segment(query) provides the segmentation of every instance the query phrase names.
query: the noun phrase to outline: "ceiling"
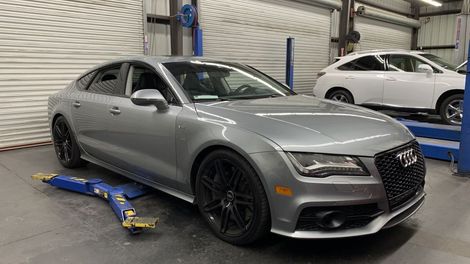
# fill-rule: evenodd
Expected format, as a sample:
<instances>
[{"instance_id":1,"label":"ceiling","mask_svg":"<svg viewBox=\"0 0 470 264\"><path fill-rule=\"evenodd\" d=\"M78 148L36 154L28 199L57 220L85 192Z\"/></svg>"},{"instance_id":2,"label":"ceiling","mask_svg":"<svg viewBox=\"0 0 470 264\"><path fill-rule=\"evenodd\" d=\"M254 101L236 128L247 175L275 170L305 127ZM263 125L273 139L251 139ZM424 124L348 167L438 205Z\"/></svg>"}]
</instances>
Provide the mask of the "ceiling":
<instances>
[{"instance_id":1,"label":"ceiling","mask_svg":"<svg viewBox=\"0 0 470 264\"><path fill-rule=\"evenodd\" d=\"M430 5L420 0L404 0L411 3L415 2L414 3L420 6L430 6ZM435 0L437 1L446 3L451 2L461 2L464 0Z\"/></svg>"}]
</instances>

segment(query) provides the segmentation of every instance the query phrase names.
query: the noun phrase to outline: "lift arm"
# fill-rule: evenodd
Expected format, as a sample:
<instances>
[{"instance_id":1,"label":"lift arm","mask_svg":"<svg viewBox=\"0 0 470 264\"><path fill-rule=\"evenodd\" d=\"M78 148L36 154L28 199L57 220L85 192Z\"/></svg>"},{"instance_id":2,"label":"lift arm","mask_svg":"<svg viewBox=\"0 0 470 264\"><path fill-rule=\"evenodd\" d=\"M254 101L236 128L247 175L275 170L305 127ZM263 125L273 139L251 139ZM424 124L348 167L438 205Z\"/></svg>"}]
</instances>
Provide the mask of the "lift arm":
<instances>
[{"instance_id":1,"label":"lift arm","mask_svg":"<svg viewBox=\"0 0 470 264\"><path fill-rule=\"evenodd\" d=\"M48 174L38 173L31 176L35 180L40 180L53 186L63 189L93 196L100 197L108 201L111 207L121 222L123 227L127 228L133 234L138 233L143 229L155 227L159 220L158 218L148 217L137 217L136 211L127 199L131 199L143 195L147 192L147 187L134 183L127 184L114 187L105 183L100 179L85 179L76 177L54 174Z\"/></svg>"}]
</instances>

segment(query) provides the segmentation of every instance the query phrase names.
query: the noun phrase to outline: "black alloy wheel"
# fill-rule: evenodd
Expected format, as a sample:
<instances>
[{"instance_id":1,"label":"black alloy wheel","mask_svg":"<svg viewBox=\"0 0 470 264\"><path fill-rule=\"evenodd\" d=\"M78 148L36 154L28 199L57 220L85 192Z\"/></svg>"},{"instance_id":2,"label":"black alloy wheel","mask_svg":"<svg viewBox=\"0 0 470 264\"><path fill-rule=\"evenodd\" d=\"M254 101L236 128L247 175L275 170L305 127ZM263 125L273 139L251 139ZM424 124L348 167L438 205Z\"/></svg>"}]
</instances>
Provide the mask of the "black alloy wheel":
<instances>
[{"instance_id":1,"label":"black alloy wheel","mask_svg":"<svg viewBox=\"0 0 470 264\"><path fill-rule=\"evenodd\" d=\"M85 162L80 158L80 151L74 137L73 133L70 128L66 120L62 115L56 119L53 126L52 133L53 142L57 158L62 165L67 168L73 168L82 166Z\"/></svg>"},{"instance_id":2,"label":"black alloy wheel","mask_svg":"<svg viewBox=\"0 0 470 264\"><path fill-rule=\"evenodd\" d=\"M235 153L225 150L221 150L210 153L202 163L198 172L196 186L196 193L198 205L201 213L210 226L214 233L221 239L233 244L241 245L250 243L258 239L267 233L270 227L269 210L268 202L261 183L258 177L252 168L245 160Z\"/></svg>"}]
</instances>

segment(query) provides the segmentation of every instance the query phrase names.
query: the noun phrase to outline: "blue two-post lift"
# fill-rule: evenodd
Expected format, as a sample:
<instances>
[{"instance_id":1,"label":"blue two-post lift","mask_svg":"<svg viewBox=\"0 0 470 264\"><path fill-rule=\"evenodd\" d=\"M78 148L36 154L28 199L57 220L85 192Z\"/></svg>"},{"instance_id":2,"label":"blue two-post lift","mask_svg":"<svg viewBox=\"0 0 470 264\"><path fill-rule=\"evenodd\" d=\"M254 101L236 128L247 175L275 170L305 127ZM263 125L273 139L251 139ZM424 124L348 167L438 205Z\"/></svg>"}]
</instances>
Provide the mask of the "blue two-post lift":
<instances>
[{"instance_id":1,"label":"blue two-post lift","mask_svg":"<svg viewBox=\"0 0 470 264\"><path fill-rule=\"evenodd\" d=\"M468 66L467 68L466 79L464 95L464 104L463 111L464 113L461 127L460 146L459 158L458 169L459 174L466 175L470 174L470 71ZM470 46L469 44L468 61L470 61Z\"/></svg>"},{"instance_id":2,"label":"blue two-post lift","mask_svg":"<svg viewBox=\"0 0 470 264\"><path fill-rule=\"evenodd\" d=\"M461 127L426 123L404 120L400 120L403 124L409 128L418 139L423 152L426 157L444 160L453 160L458 161L458 171L457 175L464 176L470 176L470 68L468 66L467 70L464 94L463 118ZM470 55L470 45L469 46L469 55ZM468 58L470 62L470 56Z\"/></svg>"},{"instance_id":3,"label":"blue two-post lift","mask_svg":"<svg viewBox=\"0 0 470 264\"><path fill-rule=\"evenodd\" d=\"M133 234L138 233L145 229L154 228L158 222L159 219L154 217L138 217L136 210L127 199L132 199L146 194L148 190L148 187L135 183L130 183L113 187L105 183L100 179L85 179L77 177L63 175L38 173L33 175L32 174L32 179L41 181L55 187L66 190L101 198L107 201L120 221L123 227L128 229Z\"/></svg>"}]
</instances>

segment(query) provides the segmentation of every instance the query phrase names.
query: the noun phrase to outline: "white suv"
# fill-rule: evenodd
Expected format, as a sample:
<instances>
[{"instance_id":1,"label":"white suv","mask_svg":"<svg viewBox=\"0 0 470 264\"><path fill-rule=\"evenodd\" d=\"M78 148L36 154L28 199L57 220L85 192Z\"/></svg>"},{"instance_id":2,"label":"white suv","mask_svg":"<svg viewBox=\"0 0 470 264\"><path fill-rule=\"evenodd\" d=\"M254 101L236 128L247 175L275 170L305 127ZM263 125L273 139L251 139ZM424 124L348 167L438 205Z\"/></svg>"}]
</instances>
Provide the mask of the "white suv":
<instances>
[{"instance_id":1,"label":"white suv","mask_svg":"<svg viewBox=\"0 0 470 264\"><path fill-rule=\"evenodd\" d=\"M319 97L381 109L393 109L405 111L439 113L446 124L461 125L463 113L463 98L465 83L465 76L454 71L456 67L446 62L439 57L432 54L416 51L394 50L377 50L353 53L343 57L339 57L337 61L324 69L318 74L319 78L314 89L314 94Z\"/></svg>"}]
</instances>

